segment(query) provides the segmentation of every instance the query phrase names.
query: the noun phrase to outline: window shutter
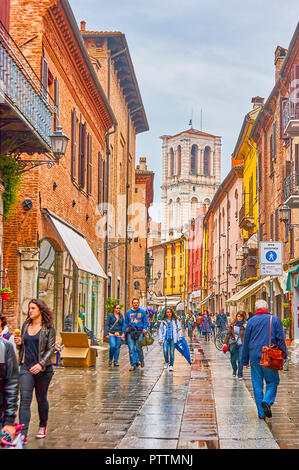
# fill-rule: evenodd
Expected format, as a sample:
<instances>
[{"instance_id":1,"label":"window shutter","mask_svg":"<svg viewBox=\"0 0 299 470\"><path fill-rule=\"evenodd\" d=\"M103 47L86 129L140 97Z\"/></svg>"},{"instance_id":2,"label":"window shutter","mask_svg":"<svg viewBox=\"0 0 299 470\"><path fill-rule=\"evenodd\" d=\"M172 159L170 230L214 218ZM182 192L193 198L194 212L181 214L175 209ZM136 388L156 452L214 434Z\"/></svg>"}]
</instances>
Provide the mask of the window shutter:
<instances>
[{"instance_id":1,"label":"window shutter","mask_svg":"<svg viewBox=\"0 0 299 470\"><path fill-rule=\"evenodd\" d=\"M278 209L275 209L275 241L278 241L279 239L279 224Z\"/></svg>"},{"instance_id":2,"label":"window shutter","mask_svg":"<svg viewBox=\"0 0 299 470\"><path fill-rule=\"evenodd\" d=\"M71 173L72 179L76 179L76 150L77 130L77 117L76 108L74 108L72 112L72 118L71 143Z\"/></svg>"},{"instance_id":3,"label":"window shutter","mask_svg":"<svg viewBox=\"0 0 299 470\"><path fill-rule=\"evenodd\" d=\"M287 134L284 131L285 127L285 123L284 118L285 109L289 102L287 98L281 98L280 103L280 138L283 139L287 139L289 138Z\"/></svg>"},{"instance_id":4,"label":"window shutter","mask_svg":"<svg viewBox=\"0 0 299 470\"><path fill-rule=\"evenodd\" d=\"M48 64L45 58L43 56L41 59L41 78L42 90L42 94L45 99L47 98L48 88Z\"/></svg>"},{"instance_id":5,"label":"window shutter","mask_svg":"<svg viewBox=\"0 0 299 470\"><path fill-rule=\"evenodd\" d=\"M291 114L294 120L295 119L299 119L299 64L295 64L292 69L291 86L290 101L291 99Z\"/></svg>"},{"instance_id":6,"label":"window shutter","mask_svg":"<svg viewBox=\"0 0 299 470\"><path fill-rule=\"evenodd\" d=\"M295 144L295 178L295 186L299 186L299 144Z\"/></svg>"},{"instance_id":7,"label":"window shutter","mask_svg":"<svg viewBox=\"0 0 299 470\"><path fill-rule=\"evenodd\" d=\"M108 170L107 161L105 160L103 160L103 202L106 203L108 202Z\"/></svg>"},{"instance_id":8,"label":"window shutter","mask_svg":"<svg viewBox=\"0 0 299 470\"><path fill-rule=\"evenodd\" d=\"M103 169L103 163L102 154L100 151L98 154L98 203L99 205L102 201L102 183L103 177L102 173Z\"/></svg>"},{"instance_id":9,"label":"window shutter","mask_svg":"<svg viewBox=\"0 0 299 470\"><path fill-rule=\"evenodd\" d=\"M275 159L276 157L276 120L273 124L272 129L272 159Z\"/></svg>"},{"instance_id":10,"label":"window shutter","mask_svg":"<svg viewBox=\"0 0 299 470\"><path fill-rule=\"evenodd\" d=\"M87 154L87 193L90 195L92 192L92 135L88 134L88 139L87 143L88 147Z\"/></svg>"},{"instance_id":11,"label":"window shutter","mask_svg":"<svg viewBox=\"0 0 299 470\"><path fill-rule=\"evenodd\" d=\"M0 19L7 31L8 29L9 31L9 22L10 4L10 0L1 0L0 3Z\"/></svg>"},{"instance_id":12,"label":"window shutter","mask_svg":"<svg viewBox=\"0 0 299 470\"><path fill-rule=\"evenodd\" d=\"M81 125L81 135L80 156L80 163L79 180L79 184L81 188L85 188L85 169L86 149L86 127L87 127L86 123L82 124Z\"/></svg>"},{"instance_id":13,"label":"window shutter","mask_svg":"<svg viewBox=\"0 0 299 470\"><path fill-rule=\"evenodd\" d=\"M54 101L56 108L56 112L54 116L54 130L57 130L57 128L59 124L59 82L57 78L55 78L54 83Z\"/></svg>"}]
</instances>

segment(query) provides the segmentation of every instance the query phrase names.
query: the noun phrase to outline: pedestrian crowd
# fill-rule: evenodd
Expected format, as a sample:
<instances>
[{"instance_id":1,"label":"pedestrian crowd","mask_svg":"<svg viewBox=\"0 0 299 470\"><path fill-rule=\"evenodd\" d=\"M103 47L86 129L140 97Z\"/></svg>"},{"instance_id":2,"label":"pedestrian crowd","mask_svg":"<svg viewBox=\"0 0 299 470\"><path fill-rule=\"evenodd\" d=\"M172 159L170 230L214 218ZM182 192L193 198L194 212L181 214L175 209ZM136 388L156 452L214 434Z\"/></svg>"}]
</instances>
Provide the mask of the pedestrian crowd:
<instances>
[{"instance_id":1,"label":"pedestrian crowd","mask_svg":"<svg viewBox=\"0 0 299 470\"><path fill-rule=\"evenodd\" d=\"M128 347L130 363L130 371L134 371L139 367L144 368L145 364L142 346L148 344L145 340L151 337L151 333L157 322L158 328L158 340L163 349L164 369L174 370L175 349L179 350L187 359L186 353L181 350L184 339L183 331L187 330L188 337L192 340L196 332L208 342L217 333L224 334L223 352L229 352L233 378L243 379L243 368L250 365L251 377L258 416L261 420L272 416L271 407L275 400L279 383L279 368L266 364L264 360L267 352L271 357L271 351L279 351L283 359L287 359L287 351L282 324L279 318L270 314L267 301L257 299L254 314L250 314L247 321L245 311L238 311L235 318L229 323L228 316L223 309L216 315L207 311L196 315L191 311L178 315L172 308L167 307L158 315L153 311L147 313L146 308L140 307L139 298L132 300L132 308L123 315L119 304L113 305L113 312L109 314L106 320L105 336L109 344L109 366L118 367L121 345L125 343ZM18 397L20 393L19 414L19 422L22 426L22 440L26 445L31 413L31 406L34 390L38 406L39 427L35 438L46 438L49 409L47 394L54 373L52 360L56 339L52 313L46 304L40 298L29 301L27 317L21 328L13 333L9 331L5 316L0 316L0 431L9 433L12 439L15 437L15 423L18 406ZM148 314L152 315L149 322ZM18 368L16 351L18 353Z\"/></svg>"}]
</instances>

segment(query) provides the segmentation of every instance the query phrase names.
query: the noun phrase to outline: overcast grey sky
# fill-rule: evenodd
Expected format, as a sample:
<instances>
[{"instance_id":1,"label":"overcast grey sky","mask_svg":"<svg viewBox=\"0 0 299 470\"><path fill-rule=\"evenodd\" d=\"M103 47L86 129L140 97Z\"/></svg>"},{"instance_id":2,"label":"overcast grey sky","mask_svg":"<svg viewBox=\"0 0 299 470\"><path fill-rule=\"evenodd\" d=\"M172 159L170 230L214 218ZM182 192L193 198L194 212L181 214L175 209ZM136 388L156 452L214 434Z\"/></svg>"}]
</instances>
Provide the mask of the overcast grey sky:
<instances>
[{"instance_id":1,"label":"overcast grey sky","mask_svg":"<svg viewBox=\"0 0 299 470\"><path fill-rule=\"evenodd\" d=\"M222 180L230 170L231 156L245 115L252 107L251 98L258 95L267 98L274 84L274 54L277 44L287 48L295 30L299 17L299 5L297 0L253 0L249 2L209 0L69 0L78 23L82 20L86 21L86 30L122 31L126 36L149 124L150 130L137 136L136 164L141 156L147 156L148 168L155 172L155 202L159 203L161 195L161 135L179 133L187 128L193 109L193 128L200 129L201 124L200 114L203 109L203 131L222 136Z\"/></svg>"}]
</instances>

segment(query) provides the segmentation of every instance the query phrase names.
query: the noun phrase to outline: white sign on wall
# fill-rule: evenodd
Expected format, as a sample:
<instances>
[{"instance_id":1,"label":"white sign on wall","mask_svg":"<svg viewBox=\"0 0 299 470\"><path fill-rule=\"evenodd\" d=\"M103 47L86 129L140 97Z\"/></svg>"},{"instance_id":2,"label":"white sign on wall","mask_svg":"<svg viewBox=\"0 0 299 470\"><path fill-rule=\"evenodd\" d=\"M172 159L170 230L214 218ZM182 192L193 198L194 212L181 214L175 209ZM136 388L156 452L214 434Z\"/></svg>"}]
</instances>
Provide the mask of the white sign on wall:
<instances>
[{"instance_id":1,"label":"white sign on wall","mask_svg":"<svg viewBox=\"0 0 299 470\"><path fill-rule=\"evenodd\" d=\"M282 276L283 272L283 242L259 242L259 265L260 275L277 276Z\"/></svg>"}]
</instances>

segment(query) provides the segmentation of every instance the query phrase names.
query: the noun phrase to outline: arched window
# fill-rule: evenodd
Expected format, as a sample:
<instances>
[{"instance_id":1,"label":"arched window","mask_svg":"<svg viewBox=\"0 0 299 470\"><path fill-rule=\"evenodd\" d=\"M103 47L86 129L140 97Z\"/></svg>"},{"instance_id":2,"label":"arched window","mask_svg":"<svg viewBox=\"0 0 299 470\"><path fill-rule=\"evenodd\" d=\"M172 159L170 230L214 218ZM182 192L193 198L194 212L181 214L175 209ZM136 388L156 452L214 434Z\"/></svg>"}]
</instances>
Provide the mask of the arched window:
<instances>
[{"instance_id":1,"label":"arched window","mask_svg":"<svg viewBox=\"0 0 299 470\"><path fill-rule=\"evenodd\" d=\"M197 174L197 170L198 152L198 146L194 144L193 144L191 148L191 156L190 169L190 173L193 174Z\"/></svg>"},{"instance_id":2,"label":"arched window","mask_svg":"<svg viewBox=\"0 0 299 470\"><path fill-rule=\"evenodd\" d=\"M237 219L238 215L239 207L238 195L238 191L236 188L235 195L235 216Z\"/></svg>"},{"instance_id":3,"label":"arched window","mask_svg":"<svg viewBox=\"0 0 299 470\"><path fill-rule=\"evenodd\" d=\"M170 150L170 176L173 176L174 174L174 152L172 147Z\"/></svg>"},{"instance_id":4,"label":"arched window","mask_svg":"<svg viewBox=\"0 0 299 470\"><path fill-rule=\"evenodd\" d=\"M42 298L47 304L52 311L55 309L55 292L56 270L56 252L52 242L46 238L41 240L39 244L40 250L39 268L38 283L38 298Z\"/></svg>"},{"instance_id":5,"label":"arched window","mask_svg":"<svg viewBox=\"0 0 299 470\"><path fill-rule=\"evenodd\" d=\"M206 146L204 150L204 175L206 176L210 176L211 172L211 150L209 146Z\"/></svg>"},{"instance_id":6,"label":"arched window","mask_svg":"<svg viewBox=\"0 0 299 470\"><path fill-rule=\"evenodd\" d=\"M197 198L193 197L191 200L191 218L194 218L195 219L197 215L198 203L198 202Z\"/></svg>"},{"instance_id":7,"label":"arched window","mask_svg":"<svg viewBox=\"0 0 299 470\"><path fill-rule=\"evenodd\" d=\"M178 230L180 229L181 221L181 203L180 198L178 198L176 199L175 216L175 225Z\"/></svg>"},{"instance_id":8,"label":"arched window","mask_svg":"<svg viewBox=\"0 0 299 470\"><path fill-rule=\"evenodd\" d=\"M181 146L179 145L177 149L177 175L181 175Z\"/></svg>"},{"instance_id":9,"label":"arched window","mask_svg":"<svg viewBox=\"0 0 299 470\"><path fill-rule=\"evenodd\" d=\"M173 202L171 198L168 205L168 211L169 221L168 219L169 225L169 229L172 229L173 227Z\"/></svg>"}]
</instances>

